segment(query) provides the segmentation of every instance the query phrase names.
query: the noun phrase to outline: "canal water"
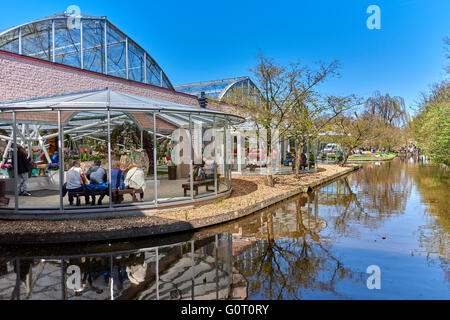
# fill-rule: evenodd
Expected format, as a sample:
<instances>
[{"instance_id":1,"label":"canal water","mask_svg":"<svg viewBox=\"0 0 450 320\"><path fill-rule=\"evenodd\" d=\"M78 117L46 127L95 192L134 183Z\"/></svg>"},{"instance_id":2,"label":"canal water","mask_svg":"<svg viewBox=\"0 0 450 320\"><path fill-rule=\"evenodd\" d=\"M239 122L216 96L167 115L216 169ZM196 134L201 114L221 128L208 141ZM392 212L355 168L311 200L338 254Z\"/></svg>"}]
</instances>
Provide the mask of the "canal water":
<instances>
[{"instance_id":1,"label":"canal water","mask_svg":"<svg viewBox=\"0 0 450 320\"><path fill-rule=\"evenodd\" d=\"M243 219L192 233L185 233L169 237L107 243L92 243L64 246L16 247L1 246L0 251L0 299L67 299L71 300L96 299L366 299L450 299L449 243L450 223L450 179L440 168L408 160L397 160L391 162L368 164L361 170L305 195L294 197Z\"/></svg>"}]
</instances>

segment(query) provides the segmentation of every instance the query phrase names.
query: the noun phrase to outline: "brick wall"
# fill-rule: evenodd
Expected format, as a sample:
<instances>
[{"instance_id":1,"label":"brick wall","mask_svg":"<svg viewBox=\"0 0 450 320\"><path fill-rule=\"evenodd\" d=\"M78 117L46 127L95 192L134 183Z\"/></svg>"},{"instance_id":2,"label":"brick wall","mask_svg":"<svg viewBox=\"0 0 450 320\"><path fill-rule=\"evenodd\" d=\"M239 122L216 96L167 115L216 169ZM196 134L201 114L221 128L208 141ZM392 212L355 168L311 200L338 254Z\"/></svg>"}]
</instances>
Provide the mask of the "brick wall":
<instances>
[{"instance_id":1,"label":"brick wall","mask_svg":"<svg viewBox=\"0 0 450 320\"><path fill-rule=\"evenodd\" d=\"M42 96L60 93L108 87L113 90L126 93L198 107L199 105L196 97L178 92L136 82L95 73L48 62L21 56L0 51L0 101L3 101Z\"/></svg>"},{"instance_id":2,"label":"brick wall","mask_svg":"<svg viewBox=\"0 0 450 320\"><path fill-rule=\"evenodd\" d=\"M116 91L192 106L199 107L197 97L187 94L136 82L95 73L49 62L0 51L0 101L4 101L44 96L48 95L107 87ZM57 122L56 113L43 112L39 113L18 113L17 120L35 120L51 122ZM152 119L135 113L135 117L139 124L147 129L153 129ZM232 111L227 104L210 101L206 108L228 112ZM157 118L158 128L163 129L173 130L176 126ZM12 114L0 114L0 119L12 119ZM67 114L63 114L63 122L67 120L71 113L67 111Z\"/></svg>"}]
</instances>

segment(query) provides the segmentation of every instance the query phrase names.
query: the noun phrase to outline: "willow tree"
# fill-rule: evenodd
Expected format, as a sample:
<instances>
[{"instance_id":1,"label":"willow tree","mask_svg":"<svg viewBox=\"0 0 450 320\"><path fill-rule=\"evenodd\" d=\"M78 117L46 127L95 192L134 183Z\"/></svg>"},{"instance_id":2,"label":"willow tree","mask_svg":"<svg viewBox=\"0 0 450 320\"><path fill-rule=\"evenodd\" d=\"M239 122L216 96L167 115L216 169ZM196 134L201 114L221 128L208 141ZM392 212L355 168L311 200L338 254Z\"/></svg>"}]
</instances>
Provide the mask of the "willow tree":
<instances>
[{"instance_id":1,"label":"willow tree","mask_svg":"<svg viewBox=\"0 0 450 320\"><path fill-rule=\"evenodd\" d=\"M266 57L260 54L256 66L250 69L253 75L253 79L258 89L250 93L247 88L236 89L224 100L235 105L235 112L245 117L249 123L254 124L255 131L260 132L259 137L265 144L267 149L266 176L266 183L269 187L274 185L273 176L272 160L273 156L272 141L273 137L277 135L281 136L288 129L286 125L286 119L290 112L295 80L300 76L300 69L298 64L282 65L276 63L274 59Z\"/></svg>"},{"instance_id":2,"label":"willow tree","mask_svg":"<svg viewBox=\"0 0 450 320\"><path fill-rule=\"evenodd\" d=\"M365 104L367 111L373 114L377 114L380 118L386 125L395 126L401 126L405 125L408 121L408 114L406 110L406 106L403 98L399 96L392 96L387 93L383 96L379 91L375 91L373 95L366 100Z\"/></svg>"},{"instance_id":3,"label":"willow tree","mask_svg":"<svg viewBox=\"0 0 450 320\"><path fill-rule=\"evenodd\" d=\"M405 141L403 137L409 121L409 115L406 109L406 106L403 98L399 96L392 96L387 93L383 96L379 91L375 91L374 94L365 101L365 105L367 112L378 116L383 125L380 129L383 131L378 138L373 140L371 146L374 146L378 148L382 147L388 150L394 147L399 147L404 144Z\"/></svg>"}]
</instances>

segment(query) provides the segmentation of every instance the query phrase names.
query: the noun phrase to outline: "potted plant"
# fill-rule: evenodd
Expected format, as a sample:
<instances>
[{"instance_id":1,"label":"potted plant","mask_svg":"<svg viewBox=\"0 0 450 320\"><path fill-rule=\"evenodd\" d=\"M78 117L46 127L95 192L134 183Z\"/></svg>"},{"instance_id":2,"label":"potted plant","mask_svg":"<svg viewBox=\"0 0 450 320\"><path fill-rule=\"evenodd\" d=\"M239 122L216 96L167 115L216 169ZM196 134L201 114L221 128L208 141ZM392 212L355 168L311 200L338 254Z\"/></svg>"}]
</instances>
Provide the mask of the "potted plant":
<instances>
[{"instance_id":1,"label":"potted plant","mask_svg":"<svg viewBox=\"0 0 450 320\"><path fill-rule=\"evenodd\" d=\"M2 174L4 176L8 178L12 178L14 174L13 169L13 168L12 164L6 163L5 164L1 164Z\"/></svg>"}]
</instances>

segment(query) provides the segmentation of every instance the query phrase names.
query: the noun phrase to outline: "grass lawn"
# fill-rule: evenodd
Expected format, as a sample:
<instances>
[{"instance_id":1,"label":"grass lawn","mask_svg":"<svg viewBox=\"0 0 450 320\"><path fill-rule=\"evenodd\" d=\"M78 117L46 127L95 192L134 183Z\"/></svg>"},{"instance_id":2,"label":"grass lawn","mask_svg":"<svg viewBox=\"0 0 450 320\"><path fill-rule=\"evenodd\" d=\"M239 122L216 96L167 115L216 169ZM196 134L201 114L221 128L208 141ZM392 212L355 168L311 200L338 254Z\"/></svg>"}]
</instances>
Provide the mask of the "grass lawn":
<instances>
[{"instance_id":1,"label":"grass lawn","mask_svg":"<svg viewBox=\"0 0 450 320\"><path fill-rule=\"evenodd\" d=\"M353 155L349 156L348 160L392 160L397 155L394 153L388 153L390 154L385 154L367 155Z\"/></svg>"}]
</instances>

